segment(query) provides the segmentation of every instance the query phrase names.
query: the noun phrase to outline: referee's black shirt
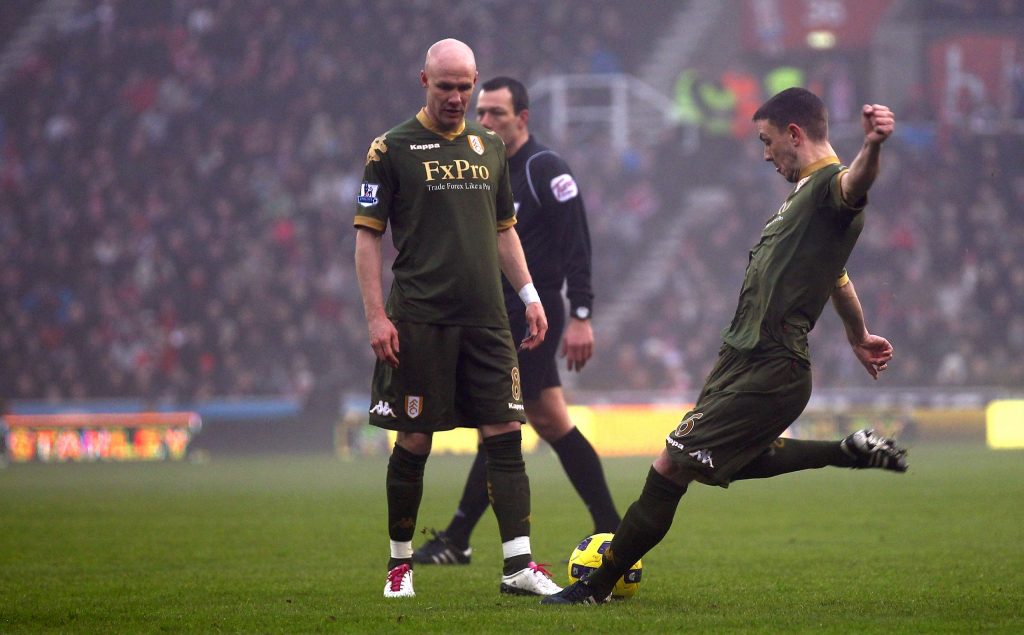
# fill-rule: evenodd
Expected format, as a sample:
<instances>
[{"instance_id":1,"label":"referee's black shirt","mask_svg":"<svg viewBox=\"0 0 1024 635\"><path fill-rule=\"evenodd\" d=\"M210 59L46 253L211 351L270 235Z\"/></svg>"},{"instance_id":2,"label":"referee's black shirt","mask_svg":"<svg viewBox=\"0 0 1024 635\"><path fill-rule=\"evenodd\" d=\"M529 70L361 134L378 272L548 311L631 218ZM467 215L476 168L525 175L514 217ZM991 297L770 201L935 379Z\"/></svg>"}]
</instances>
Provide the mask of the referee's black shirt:
<instances>
[{"instance_id":1,"label":"referee's black shirt","mask_svg":"<svg viewBox=\"0 0 1024 635\"><path fill-rule=\"evenodd\" d=\"M571 317L590 318L594 298L591 283L591 247L588 227L582 195L566 162L559 155L537 142L532 135L508 162L517 218L516 229L522 243L528 268L537 289L559 291L566 280ZM511 310L523 310L523 304L509 282L503 278L507 307Z\"/></svg>"}]
</instances>

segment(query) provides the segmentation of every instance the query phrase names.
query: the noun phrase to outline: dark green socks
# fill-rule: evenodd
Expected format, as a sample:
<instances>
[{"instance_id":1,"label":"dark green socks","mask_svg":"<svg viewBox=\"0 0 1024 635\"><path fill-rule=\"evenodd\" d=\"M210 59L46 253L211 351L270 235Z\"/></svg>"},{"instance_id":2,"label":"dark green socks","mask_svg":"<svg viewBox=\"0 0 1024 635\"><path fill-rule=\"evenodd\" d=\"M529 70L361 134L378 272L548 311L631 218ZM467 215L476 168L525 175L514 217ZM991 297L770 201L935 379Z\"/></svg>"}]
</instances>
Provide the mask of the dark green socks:
<instances>
[{"instance_id":1,"label":"dark green socks","mask_svg":"<svg viewBox=\"0 0 1024 635\"><path fill-rule=\"evenodd\" d=\"M395 444L389 460L386 481L388 508L388 529L390 540L398 542L407 542L412 540L416 524L417 515L423 492L423 474L428 455L416 455ZM411 559L399 559L392 558L387 565L389 569L402 563L411 563Z\"/></svg>"},{"instance_id":2,"label":"dark green socks","mask_svg":"<svg viewBox=\"0 0 1024 635\"><path fill-rule=\"evenodd\" d=\"M768 449L745 466L732 476L732 481L748 479L766 478L797 471L822 468L827 466L850 467L854 466L854 460L842 450L838 441L819 441L778 438Z\"/></svg>"},{"instance_id":3,"label":"dark green socks","mask_svg":"<svg viewBox=\"0 0 1024 635\"><path fill-rule=\"evenodd\" d=\"M594 588L596 597L603 598L609 594L617 581L636 562L663 539L671 526L679 502L687 489L662 476L652 467L649 472L640 498L629 507L604 557L603 563L588 579L588 584Z\"/></svg>"},{"instance_id":4,"label":"dark green socks","mask_svg":"<svg viewBox=\"0 0 1024 635\"><path fill-rule=\"evenodd\" d=\"M502 544L517 538L528 538L530 534L530 489L521 447L521 434L519 430L485 438L483 444L487 457L486 469L488 486L488 493L497 521ZM522 553L505 557L505 573L510 574L525 568L533 558L531 553Z\"/></svg>"}]
</instances>

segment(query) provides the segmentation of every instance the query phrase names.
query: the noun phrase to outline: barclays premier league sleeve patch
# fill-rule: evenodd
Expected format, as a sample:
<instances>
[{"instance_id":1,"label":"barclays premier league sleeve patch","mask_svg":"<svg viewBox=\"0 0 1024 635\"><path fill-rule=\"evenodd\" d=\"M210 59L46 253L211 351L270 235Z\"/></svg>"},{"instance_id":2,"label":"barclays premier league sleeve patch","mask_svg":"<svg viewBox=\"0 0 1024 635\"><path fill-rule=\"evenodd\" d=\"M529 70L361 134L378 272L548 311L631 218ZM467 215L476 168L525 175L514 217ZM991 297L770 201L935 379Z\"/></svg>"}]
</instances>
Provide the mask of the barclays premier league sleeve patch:
<instances>
[{"instance_id":1,"label":"barclays premier league sleeve patch","mask_svg":"<svg viewBox=\"0 0 1024 635\"><path fill-rule=\"evenodd\" d=\"M379 184L361 183L360 194L357 199L359 205L363 207L370 207L376 205L378 201L377 195Z\"/></svg>"},{"instance_id":2,"label":"barclays premier league sleeve patch","mask_svg":"<svg viewBox=\"0 0 1024 635\"><path fill-rule=\"evenodd\" d=\"M551 180L550 185L552 193L558 202L563 203L570 200L578 195L578 188L576 183L571 174L566 173L556 177Z\"/></svg>"}]
</instances>

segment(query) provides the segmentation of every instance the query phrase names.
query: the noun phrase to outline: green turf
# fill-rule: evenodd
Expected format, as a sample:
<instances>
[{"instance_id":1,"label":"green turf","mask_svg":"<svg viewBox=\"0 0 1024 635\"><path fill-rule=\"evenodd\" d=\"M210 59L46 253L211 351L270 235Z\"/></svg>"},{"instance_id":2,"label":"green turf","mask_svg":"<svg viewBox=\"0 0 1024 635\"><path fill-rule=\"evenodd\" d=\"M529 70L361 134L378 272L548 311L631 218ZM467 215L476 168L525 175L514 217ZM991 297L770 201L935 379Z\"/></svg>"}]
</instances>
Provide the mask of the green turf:
<instances>
[{"instance_id":1,"label":"green turf","mask_svg":"<svg viewBox=\"0 0 1024 635\"><path fill-rule=\"evenodd\" d=\"M350 461L302 457L212 460L209 464L14 466L0 472L0 632L547 632L901 632L1024 632L1024 454L966 446L913 448L909 474L824 470L736 484L727 491L695 485L684 499L669 537L645 558L644 581L637 598L601 607L540 607L536 599L499 596L500 549L493 518L488 514L474 536L473 564L463 567L421 567L416 570L416 599L385 601L381 596L387 550L383 493L385 458ZM565 583L564 561L590 522L552 455L546 452L528 457L534 500L534 553L553 564L557 582ZM459 495L469 458L438 456L429 462L420 525L444 526ZM615 459L604 462L617 503L623 510L640 490L649 462L639 459Z\"/></svg>"}]
</instances>

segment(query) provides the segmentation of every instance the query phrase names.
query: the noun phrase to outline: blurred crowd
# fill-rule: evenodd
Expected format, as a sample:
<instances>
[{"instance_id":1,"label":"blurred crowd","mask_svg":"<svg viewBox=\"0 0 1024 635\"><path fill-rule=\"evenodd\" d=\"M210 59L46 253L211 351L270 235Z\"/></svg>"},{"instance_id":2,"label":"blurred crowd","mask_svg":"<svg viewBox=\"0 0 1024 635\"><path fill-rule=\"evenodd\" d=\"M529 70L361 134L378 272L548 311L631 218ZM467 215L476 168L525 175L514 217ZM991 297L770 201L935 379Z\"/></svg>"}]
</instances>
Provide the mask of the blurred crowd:
<instances>
[{"instance_id":1,"label":"blurred crowd","mask_svg":"<svg viewBox=\"0 0 1024 635\"><path fill-rule=\"evenodd\" d=\"M7 81L0 96L0 394L17 400L134 397L177 402L238 395L310 396L366 389L372 363L353 266L352 213L366 149L374 136L415 113L423 99L417 78L426 46L443 36L461 37L475 46L483 79L507 73L529 81L554 72L618 72L642 64L630 33L655 33L675 7L671 2L642 3L628 9L610 0L582 3L464 1L450 4L442 15L434 2L392 0L177 0L161 3L89 0ZM938 138L925 145L894 143L872 200L870 221L850 268L874 331L893 339L898 360L886 381L900 385L979 385L1024 383L1024 220L1024 171L1017 139ZM693 390L703 379L731 313L750 245L785 192L784 183L762 163L753 139L735 147L733 160L717 171L731 204L720 216L695 227L678 250L678 274L668 278L648 311L611 341L602 339L595 359L578 380L578 387ZM643 259L645 244L679 212L688 186L687 171L702 157L683 154L668 138L662 148L636 148L621 156L601 150L599 139L561 149L577 175L590 213L597 301L595 330L601 335L601 309L616 297L619 282ZM843 385L859 381L833 321L829 337L812 339L818 385ZM557 37L585 23L593 36Z\"/></svg>"},{"instance_id":2,"label":"blurred crowd","mask_svg":"<svg viewBox=\"0 0 1024 635\"><path fill-rule=\"evenodd\" d=\"M869 196L866 226L848 265L871 331L889 338L896 354L882 385L909 387L1024 387L1024 195L1024 150L1017 136L987 137L950 135L918 146L913 140L913 125L908 121L883 150L883 172ZM692 224L677 252L672 276L664 280L656 296L619 338L602 346L609 354L594 361L595 388L635 390L667 390L694 396L716 357L722 331L731 321L749 251L756 243L761 230L792 187L761 161L761 147L755 142L733 149L742 159L724 171L723 203ZM841 322L828 306L810 337L815 384L832 387L867 386L872 381L851 353ZM859 148L858 138L834 144L842 159L850 162Z\"/></svg>"},{"instance_id":3,"label":"blurred crowd","mask_svg":"<svg viewBox=\"0 0 1024 635\"><path fill-rule=\"evenodd\" d=\"M142 397L153 400L189 401L224 395L285 395L305 398L318 388L328 393L346 386L364 387L372 364L353 267L352 214L366 150L372 138L417 112L423 97L417 81L426 45L449 34L477 44L478 64L487 76L503 72L528 77L551 72L618 71L628 59L621 4L594 2L571 9L560 3L453 2L441 15L435 3L394 0L183 0L157 3L98 0L84 3L8 81L0 95L0 381L0 393L14 398ZM556 37L583 19L595 34L579 41ZM628 17L654 23L670 3L657 3ZM498 50L522 62L523 68L502 67L493 61Z\"/></svg>"}]
</instances>

